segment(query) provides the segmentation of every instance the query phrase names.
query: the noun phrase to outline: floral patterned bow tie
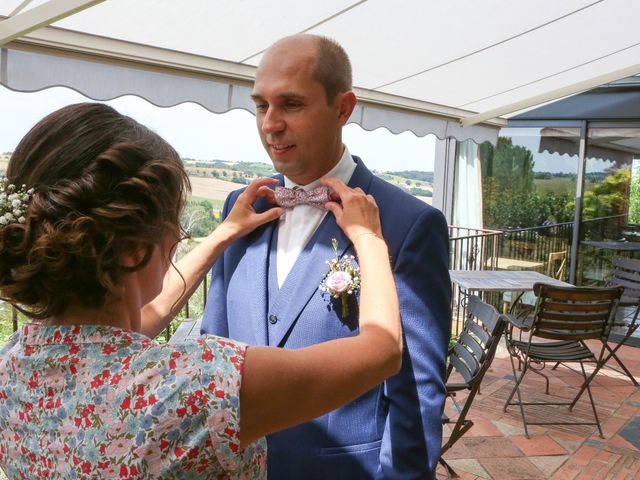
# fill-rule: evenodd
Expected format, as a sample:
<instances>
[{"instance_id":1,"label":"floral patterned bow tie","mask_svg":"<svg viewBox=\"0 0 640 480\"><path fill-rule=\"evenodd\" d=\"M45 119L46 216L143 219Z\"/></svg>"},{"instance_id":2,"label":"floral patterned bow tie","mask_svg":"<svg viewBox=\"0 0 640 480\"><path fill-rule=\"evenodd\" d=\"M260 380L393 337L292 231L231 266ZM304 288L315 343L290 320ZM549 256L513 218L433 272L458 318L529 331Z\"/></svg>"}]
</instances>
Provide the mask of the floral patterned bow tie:
<instances>
[{"instance_id":1,"label":"floral patterned bow tie","mask_svg":"<svg viewBox=\"0 0 640 480\"><path fill-rule=\"evenodd\" d=\"M278 205L284 208L291 208L298 205L310 205L319 208L324 209L324 204L330 200L330 188L322 186L309 190L308 192L298 187L293 188L279 187L275 187L275 198Z\"/></svg>"}]
</instances>

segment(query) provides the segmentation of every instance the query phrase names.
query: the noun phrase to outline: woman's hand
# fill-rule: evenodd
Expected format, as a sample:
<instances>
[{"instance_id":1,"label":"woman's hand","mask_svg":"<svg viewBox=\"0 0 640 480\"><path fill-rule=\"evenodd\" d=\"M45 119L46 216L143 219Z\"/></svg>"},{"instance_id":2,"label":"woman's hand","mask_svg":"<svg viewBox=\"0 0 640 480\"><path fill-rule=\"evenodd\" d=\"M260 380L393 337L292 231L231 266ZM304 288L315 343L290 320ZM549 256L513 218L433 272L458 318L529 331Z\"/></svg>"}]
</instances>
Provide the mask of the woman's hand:
<instances>
[{"instance_id":1,"label":"woman's hand","mask_svg":"<svg viewBox=\"0 0 640 480\"><path fill-rule=\"evenodd\" d=\"M334 214L337 223L343 230L350 240L353 242L360 236L364 234L374 234L382 238L381 226L378 207L373 196L365 194L360 188L351 189L339 180L332 178L325 178L320 183L333 189L332 197L335 201L326 202L325 206Z\"/></svg>"},{"instance_id":2,"label":"woman's hand","mask_svg":"<svg viewBox=\"0 0 640 480\"><path fill-rule=\"evenodd\" d=\"M257 213L253 207L256 200L260 197L266 198L270 203L275 203L275 195L273 190L269 186L277 185L279 180L271 178L261 178L253 181L238 198L222 225L229 229L230 233L234 238L238 238L247 234L259 226L274 220L280 217L284 213L284 209L280 207L274 207L262 213Z\"/></svg>"}]
</instances>

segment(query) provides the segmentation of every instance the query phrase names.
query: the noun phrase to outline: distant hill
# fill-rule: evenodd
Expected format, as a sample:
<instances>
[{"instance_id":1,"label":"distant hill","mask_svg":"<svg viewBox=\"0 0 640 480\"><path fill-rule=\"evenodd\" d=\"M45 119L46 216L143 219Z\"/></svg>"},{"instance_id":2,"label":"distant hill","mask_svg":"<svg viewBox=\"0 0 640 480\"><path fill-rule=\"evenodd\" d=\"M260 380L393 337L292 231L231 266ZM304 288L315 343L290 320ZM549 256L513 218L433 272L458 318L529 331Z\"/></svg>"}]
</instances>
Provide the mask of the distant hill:
<instances>
[{"instance_id":1,"label":"distant hill","mask_svg":"<svg viewBox=\"0 0 640 480\"><path fill-rule=\"evenodd\" d=\"M397 176L409 179L423 182L433 184L434 172L424 171L406 170L408 171L398 171L386 172L386 173Z\"/></svg>"}]
</instances>

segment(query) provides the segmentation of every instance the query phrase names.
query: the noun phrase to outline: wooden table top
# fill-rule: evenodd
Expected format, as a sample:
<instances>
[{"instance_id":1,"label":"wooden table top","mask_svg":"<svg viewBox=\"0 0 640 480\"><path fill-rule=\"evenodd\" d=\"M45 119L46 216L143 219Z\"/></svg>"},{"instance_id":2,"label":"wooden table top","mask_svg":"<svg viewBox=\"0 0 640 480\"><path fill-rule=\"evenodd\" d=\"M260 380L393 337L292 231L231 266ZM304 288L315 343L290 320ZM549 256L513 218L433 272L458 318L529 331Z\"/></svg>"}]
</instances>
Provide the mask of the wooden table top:
<instances>
[{"instance_id":1,"label":"wooden table top","mask_svg":"<svg viewBox=\"0 0 640 480\"><path fill-rule=\"evenodd\" d=\"M544 283L559 286L574 286L570 284L553 278L535 271L518 271L466 270L452 270L449 271L452 282L457 284L463 289L469 291L494 291L498 292L511 291L523 291L532 290L535 283Z\"/></svg>"}]
</instances>

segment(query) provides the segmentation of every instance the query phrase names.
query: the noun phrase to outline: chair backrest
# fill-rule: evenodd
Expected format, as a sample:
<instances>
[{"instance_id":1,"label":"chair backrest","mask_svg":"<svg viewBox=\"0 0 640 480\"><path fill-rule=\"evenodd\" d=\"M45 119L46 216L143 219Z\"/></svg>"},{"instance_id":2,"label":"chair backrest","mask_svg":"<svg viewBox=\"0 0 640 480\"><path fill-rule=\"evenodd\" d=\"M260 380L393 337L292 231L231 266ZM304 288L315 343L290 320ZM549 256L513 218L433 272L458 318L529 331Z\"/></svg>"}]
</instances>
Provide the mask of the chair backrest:
<instances>
[{"instance_id":1,"label":"chair backrest","mask_svg":"<svg viewBox=\"0 0 640 480\"><path fill-rule=\"evenodd\" d=\"M547 271L547 275L552 277L556 279L562 279L566 263L567 250L555 252L550 252L548 255Z\"/></svg>"},{"instance_id":2,"label":"chair backrest","mask_svg":"<svg viewBox=\"0 0 640 480\"><path fill-rule=\"evenodd\" d=\"M466 383L470 384L476 381L480 381L492 359L505 326L505 321L502 315L492 306L485 303L476 295L469 296L468 309L469 316L465 321L462 331L449 355L449 363L456 371L460 373Z\"/></svg>"},{"instance_id":3,"label":"chair backrest","mask_svg":"<svg viewBox=\"0 0 640 480\"><path fill-rule=\"evenodd\" d=\"M607 287L620 286L625 288L619 304L627 306L632 305L640 305L640 260L620 257L614 257L613 262L613 271L612 276L606 284Z\"/></svg>"},{"instance_id":4,"label":"chair backrest","mask_svg":"<svg viewBox=\"0 0 640 480\"><path fill-rule=\"evenodd\" d=\"M534 292L538 298L531 330L531 337L538 337L559 340L581 340L602 338L608 335L623 290L621 286L606 288L576 287L563 287L553 286L537 282L534 286Z\"/></svg>"}]
</instances>

